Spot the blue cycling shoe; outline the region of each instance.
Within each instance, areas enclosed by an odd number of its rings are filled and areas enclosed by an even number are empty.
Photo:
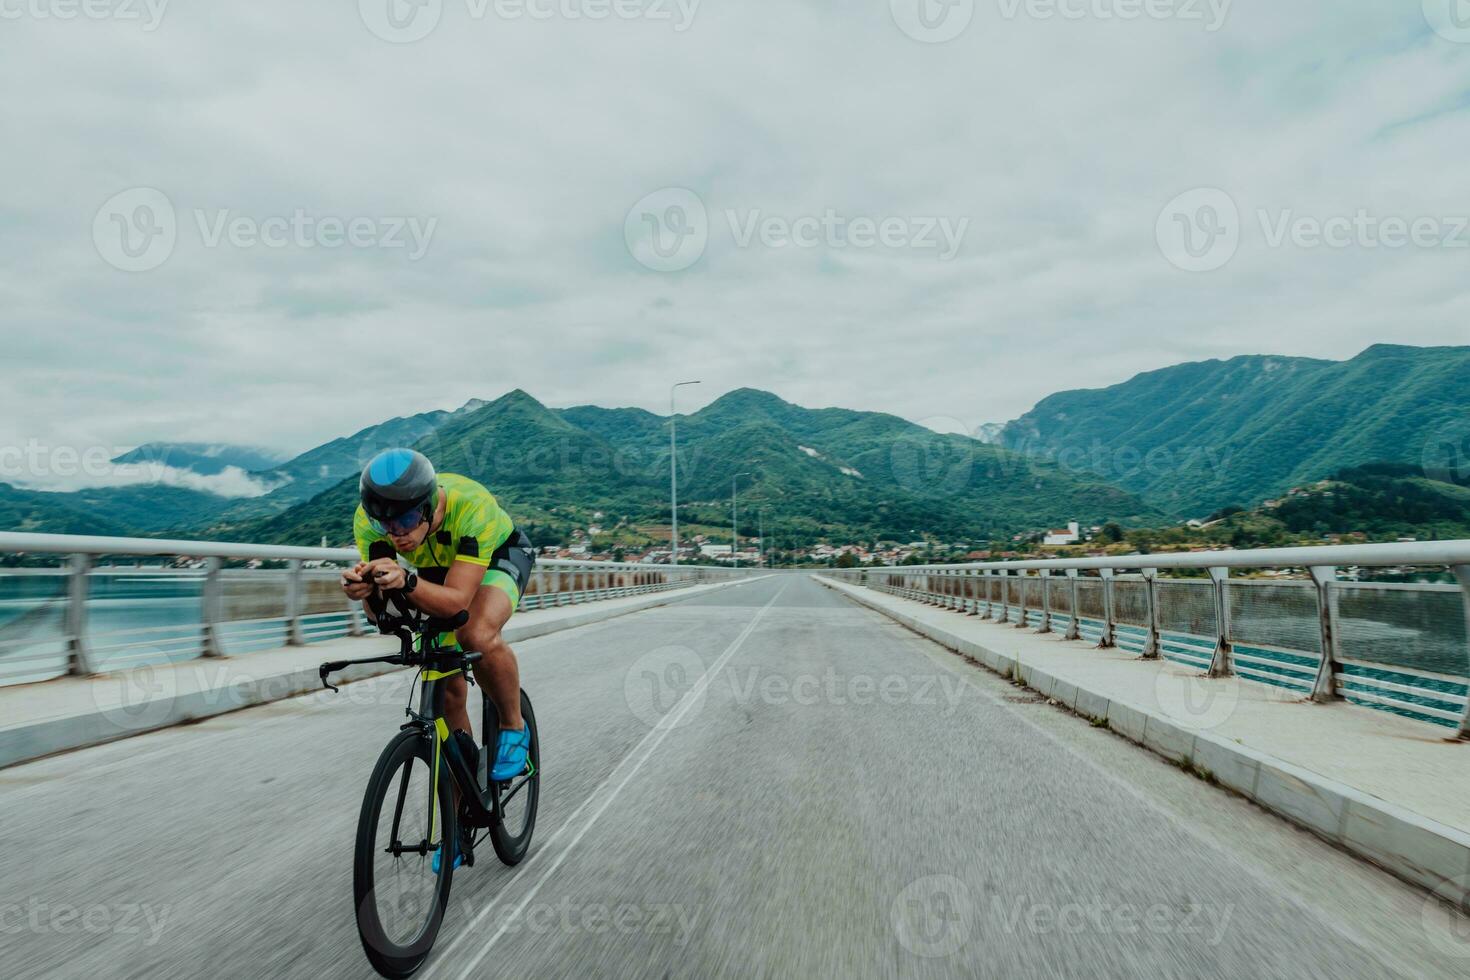
[[[448,844],[442,841],[439,849],[435,851],[432,861],[432,870],[435,875],[439,874],[441,869],[441,857],[445,848]],[[459,869],[464,863],[464,857],[458,848],[456,848],[453,866],[455,870]]]
[[[528,726],[524,726],[518,731],[502,729],[499,733],[496,758],[490,774],[493,781],[499,782],[512,779],[522,774],[527,768],[530,743],[530,736]]]

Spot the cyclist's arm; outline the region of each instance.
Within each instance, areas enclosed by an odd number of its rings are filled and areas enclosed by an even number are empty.
[[[438,585],[421,579],[409,598],[416,607],[432,616],[451,617],[469,608],[485,575],[485,566],[458,559],[450,566],[443,585]]]

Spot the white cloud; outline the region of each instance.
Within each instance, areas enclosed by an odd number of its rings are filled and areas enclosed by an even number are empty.
[[[103,468],[93,470],[83,466],[29,474],[15,474],[7,481],[25,489],[51,491],[71,491],[130,486],[163,486],[185,488],[230,498],[245,498],[263,496],[282,484],[278,481],[274,482],[261,479],[238,467],[228,466],[216,474],[205,475],[189,470],[153,462],[140,462],[131,464],[110,464]]]
[[[551,404],[636,404],[663,412],[669,381],[692,373],[706,384],[680,393],[685,410],[736,386],[767,387],[796,402],[880,410],[967,427],[1013,416],[1055,389],[1109,384],[1176,361],[1262,352],[1345,358],[1376,341],[1470,343],[1464,251],[1268,248],[1252,225],[1259,209],[1328,217],[1367,208],[1386,215],[1455,214],[1470,200],[1465,110],[1470,50],[1430,32],[1417,5],[1358,0],[1236,0],[1219,32],[1183,20],[1005,19],[1001,0],[980,0],[969,28],[947,44],[919,44],[896,27],[887,0],[832,6],[792,2],[701,3],[686,32],[652,20],[473,19],[464,0],[446,0],[440,27],[417,44],[386,44],[363,26],[356,5],[264,2],[243,6],[171,5],[151,33],[117,22],[9,21],[0,85],[23,96],[0,103],[0,130],[14,135],[0,159],[0,332],[10,383],[0,390],[0,443],[132,444],[156,439],[249,442],[299,450],[382,419],[524,388]],[[961,251],[948,263],[912,249],[737,247],[722,216],[730,209],[792,219],[834,211],[876,219],[942,216],[970,220]],[[424,257],[379,247],[205,247],[193,214],[223,209],[261,224],[275,217],[439,219]],[[1219,272],[1194,276],[1170,267],[1153,240],[1159,210],[1183,190],[1222,187],[1248,217],[1239,254]],[[696,191],[713,218],[704,257],[681,273],[652,273],[629,256],[622,230],[632,202],[671,185]],[[92,237],[97,208],[115,194],[139,185],[164,191],[178,215],[178,245],[153,272],[123,273],[103,262]]]

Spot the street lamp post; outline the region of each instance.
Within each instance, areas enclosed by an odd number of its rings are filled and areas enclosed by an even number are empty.
[[[738,533],[736,483],[739,477],[749,475],[749,472],[741,472],[732,476],[732,560],[734,568],[738,568]]]
[[[677,478],[677,457],[675,399],[675,393],[678,387],[699,384],[701,381],[687,381],[674,384],[670,390],[671,490],[671,564],[678,565]]]
[[[759,560],[758,567],[764,569],[764,540],[763,507],[758,508],[758,548]]]

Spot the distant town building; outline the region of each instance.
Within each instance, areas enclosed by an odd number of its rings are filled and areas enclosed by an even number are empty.
[[[1081,528],[1078,522],[1074,521],[1069,523],[1065,529],[1052,529],[1047,532],[1043,540],[1043,545],[1069,545],[1078,543],[1081,539]]]

